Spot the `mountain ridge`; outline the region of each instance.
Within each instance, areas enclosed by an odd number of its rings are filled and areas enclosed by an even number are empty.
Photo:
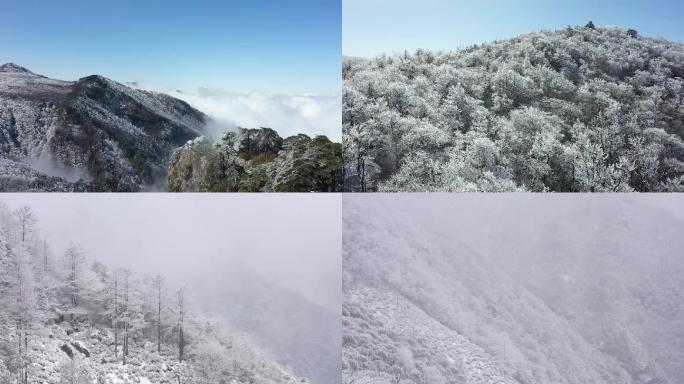
[[[53,80],[33,73],[27,69],[11,63],[3,65],[4,70],[0,73],[0,157],[5,165],[18,171],[0,175],[3,190],[61,190],[132,191],[148,189],[163,180],[171,151],[188,140],[200,135],[209,118],[184,102],[169,96],[133,89],[99,75],[90,75],[74,81]],[[70,181],[62,177],[64,172],[80,173],[83,177],[76,181]],[[33,172],[23,174],[18,162],[33,168]],[[33,162],[44,163],[44,167],[34,166]]]

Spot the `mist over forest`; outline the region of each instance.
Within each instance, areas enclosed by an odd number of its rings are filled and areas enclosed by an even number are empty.
[[[1,207],[0,302],[0,381],[13,383],[48,382],[153,382],[210,383],[225,382],[290,383],[300,382],[323,383],[339,381],[340,295],[339,276],[339,249],[319,246],[339,238],[339,220],[322,222],[315,213],[326,212],[339,218],[339,198],[322,198],[304,205],[294,197],[236,198],[227,204],[225,197],[201,199],[171,195],[146,195],[133,198],[122,195],[96,195],[88,196],[7,194]],[[275,216],[267,223],[261,221],[263,209]]]

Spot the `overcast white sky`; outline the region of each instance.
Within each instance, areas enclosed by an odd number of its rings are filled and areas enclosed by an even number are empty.
[[[257,272],[272,283],[294,291],[314,302],[338,311],[341,301],[341,196],[333,194],[47,194],[3,194],[0,199],[13,209],[26,204],[33,209],[39,220],[39,230],[52,246],[55,254],[61,254],[71,241],[80,243],[90,258],[98,260],[112,267],[128,267],[135,271],[161,274],[171,281],[184,284],[201,279],[221,280],[223,271],[235,266],[235,260]]]

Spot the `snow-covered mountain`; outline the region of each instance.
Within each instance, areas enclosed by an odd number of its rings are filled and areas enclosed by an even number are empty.
[[[130,87],[97,75],[85,77],[73,82],[48,79],[11,63],[0,66],[0,191],[133,191],[166,189],[172,191],[195,192],[257,191],[302,192],[316,191],[333,192],[342,190],[342,144],[332,142],[325,136],[310,137],[302,134],[283,139],[271,128],[245,129],[224,132],[215,143],[205,136],[215,133],[211,119],[185,102],[165,94]]]
[[[660,207],[648,203],[646,197],[577,198],[557,196],[547,199],[525,199],[525,195],[509,195],[498,200],[470,195],[453,196],[439,195],[427,200],[421,195],[344,196],[343,284],[344,288],[343,333],[343,370],[345,383],[470,383],[657,384],[678,384],[684,376],[684,261],[681,257],[683,221]]]
[[[72,245],[61,255],[53,255],[48,244],[40,238],[37,228],[37,219],[30,209],[25,207],[12,211],[0,203],[0,347],[0,384],[52,383],[105,384],[133,383],[280,384],[309,383],[308,379],[295,374],[252,340],[249,329],[231,326],[202,311],[192,292],[156,277],[139,274],[127,269],[113,269],[92,260],[76,245]]]
[[[344,58],[342,73],[344,81],[342,112],[345,174],[345,189],[353,191],[561,191],[568,192],[621,191],[684,191],[684,43],[643,35],[632,29],[610,27],[600,28],[589,23],[585,26],[570,26],[553,31],[536,32],[448,51],[420,50],[366,59]]]
[[[0,66],[0,190],[9,191],[41,190],[46,191],[133,191],[162,188],[165,179],[169,157],[175,148],[200,135],[208,119],[204,114],[182,101],[163,94],[134,89],[101,76],[88,76],[75,81],[53,80],[37,74],[15,64],[10,63]]]

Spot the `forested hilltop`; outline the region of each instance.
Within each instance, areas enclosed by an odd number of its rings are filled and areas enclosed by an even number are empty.
[[[411,54],[383,55],[371,59],[345,58],[343,65],[343,137],[346,190],[355,191],[641,191],[684,191],[684,45],[659,38],[645,37],[633,29],[599,28],[590,22],[586,26],[539,32],[450,52],[417,51]]]
[[[53,384],[175,383],[236,383],[281,384],[308,383],[307,379],[299,378],[276,362],[233,329],[220,326],[209,317],[200,312],[186,290],[165,282],[163,278],[143,275],[126,269],[113,269],[90,259],[79,246],[73,245],[60,255],[53,255],[50,246],[36,231],[37,219],[29,207],[12,210],[0,203],[0,384],[48,383]]]
[[[304,134],[283,138],[270,128],[261,128],[255,129],[239,128],[237,132],[228,131],[214,142],[205,137],[198,137],[172,153],[167,180],[167,190],[174,192],[340,192],[343,188],[342,161],[342,144],[332,142],[325,136],[310,137]]]

